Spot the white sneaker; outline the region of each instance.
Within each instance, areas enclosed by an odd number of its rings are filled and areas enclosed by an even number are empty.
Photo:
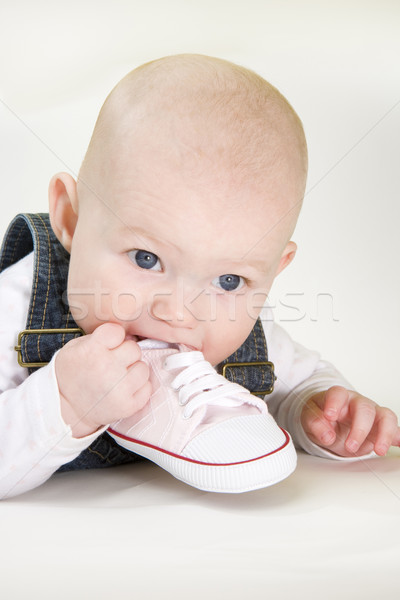
[[[139,341],[142,351],[142,358],[150,367],[150,380],[154,391],[145,407],[131,417],[120,420],[111,425],[108,432],[121,446],[151,460],[187,484],[206,491],[235,493],[248,491],[269,486],[282,480],[292,473],[296,466],[296,453],[289,434],[280,428],[268,412],[266,404],[239,385],[229,382],[212,367],[199,351],[190,351],[184,346],[173,345],[153,340]]]

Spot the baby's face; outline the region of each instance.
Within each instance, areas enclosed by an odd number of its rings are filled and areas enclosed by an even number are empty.
[[[78,221],[72,242],[68,292],[71,311],[77,323],[88,333],[104,322],[118,322],[125,328],[127,339],[135,336],[158,339],[173,343],[181,343],[202,351],[206,359],[215,365],[235,351],[248,336],[264,302],[275,276],[294,257],[295,245],[290,242],[286,247],[285,227],[275,225],[283,215],[277,207],[277,198],[288,190],[257,188],[251,185],[238,185],[224,171],[213,176],[203,173],[191,176],[169,160],[168,156],[143,148],[140,157],[128,163],[110,165],[110,172],[96,190],[97,198],[82,187]]]

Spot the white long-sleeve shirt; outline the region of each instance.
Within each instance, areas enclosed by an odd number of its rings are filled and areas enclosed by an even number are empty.
[[[77,439],[72,436],[71,428],[62,420],[59,393],[55,372],[55,359],[28,377],[28,370],[18,364],[15,349],[18,333],[25,329],[32,287],[33,271],[33,252],[27,256],[0,274],[0,498],[16,495],[38,486],[48,479],[60,466],[72,460],[91,444],[107,427],[102,428],[89,436]],[[261,315],[268,346],[269,358],[274,364],[277,377],[274,390],[267,398],[269,409],[279,425],[289,431],[296,445],[313,455],[342,459],[310,442],[301,426],[300,417],[303,404],[311,395],[335,385],[351,386],[331,364],[321,360],[319,354],[309,350],[294,342],[286,332],[273,321],[271,308],[266,307]]]

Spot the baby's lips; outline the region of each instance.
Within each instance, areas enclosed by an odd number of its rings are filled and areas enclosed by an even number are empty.
[[[174,344],[176,345],[183,346],[186,351],[201,351],[201,349],[199,348],[181,341],[174,340],[174,341],[169,340],[165,340],[160,338],[160,341],[164,341],[168,344]],[[125,341],[132,340],[136,342],[139,342],[150,338],[143,336],[131,334],[126,334]]]
[[[136,342],[138,342],[144,339],[146,339],[145,337],[136,335],[128,334],[127,334],[125,338],[125,341],[132,340]]]

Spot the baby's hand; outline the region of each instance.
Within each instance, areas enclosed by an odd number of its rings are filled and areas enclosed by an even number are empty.
[[[322,447],[326,448],[340,456],[348,457],[361,456],[374,451],[379,455],[385,455],[391,445],[400,446],[400,430],[396,416],[390,409],[381,407],[368,398],[339,386],[334,386],[323,392],[317,393],[308,400],[303,409],[301,417],[301,421],[304,431],[313,442]]]
[[[56,356],[55,369],[61,400],[61,410],[64,421],[71,426],[73,437],[82,437],[94,432],[102,426],[135,413],[145,405],[151,394],[151,385],[149,381],[149,370],[147,365],[140,361],[141,349],[134,340],[125,340],[126,333],[122,326],[110,322],[100,326],[91,334],[69,341]]]

